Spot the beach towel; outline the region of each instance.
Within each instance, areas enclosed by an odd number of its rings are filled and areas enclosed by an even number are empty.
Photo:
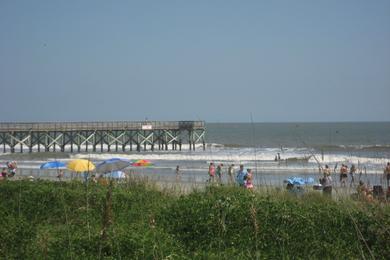
[[[305,179],[300,177],[292,177],[288,179],[287,178],[287,182],[294,185],[301,185],[310,184],[314,182],[314,179],[311,177]]]

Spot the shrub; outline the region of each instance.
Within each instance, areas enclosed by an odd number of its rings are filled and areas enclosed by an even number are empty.
[[[307,194],[298,198],[282,192],[266,191],[254,192],[232,187],[209,187],[202,191],[196,191],[183,195],[160,191],[157,187],[148,183],[137,181],[109,186],[92,185],[86,186],[78,182],[65,183],[38,181],[10,181],[0,183],[0,217],[2,221],[0,227],[0,257],[8,259],[42,258],[77,259],[116,258],[176,259],[285,258],[362,258],[369,257],[384,259],[390,254],[390,206],[380,204],[366,204],[349,200],[335,201],[316,194]]]

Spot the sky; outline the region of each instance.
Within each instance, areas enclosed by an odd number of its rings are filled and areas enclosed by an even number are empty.
[[[144,1],[54,0],[42,1],[0,0],[0,121],[73,121],[154,120],[204,120],[208,122],[285,122],[369,121],[390,121],[390,0],[376,0],[270,1],[188,0]]]

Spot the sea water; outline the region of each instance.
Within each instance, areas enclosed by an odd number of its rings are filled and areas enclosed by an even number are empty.
[[[182,151],[150,151],[115,153],[75,153],[71,154],[57,153],[34,154],[28,155],[8,154],[0,158],[0,165],[14,157],[18,161],[20,174],[26,176],[30,175],[42,177],[55,178],[56,170],[43,171],[39,169],[40,164],[50,160],[58,159],[66,162],[75,158],[84,158],[89,159],[96,163],[114,157],[120,157],[132,160],[143,159],[149,159],[155,164],[151,167],[130,167],[125,169],[133,174],[150,178],[162,182],[176,180],[175,169],[178,164],[182,175],[181,180],[190,183],[204,183],[208,178],[207,171],[209,163],[224,164],[224,182],[226,182],[227,165],[234,164],[236,171],[241,163],[246,168],[253,169],[255,177],[255,184],[261,184],[280,185],[286,179],[293,176],[312,177],[316,179],[320,176],[319,169],[327,164],[337,174],[341,164],[354,165],[359,168],[356,179],[361,179],[374,185],[383,183],[383,169],[390,158],[390,122],[372,122],[368,123],[206,123],[206,150],[204,151],[201,145],[197,146],[195,151],[190,151],[188,145],[182,145]],[[309,156],[309,161],[300,160]],[[281,160],[275,161],[279,154]]]

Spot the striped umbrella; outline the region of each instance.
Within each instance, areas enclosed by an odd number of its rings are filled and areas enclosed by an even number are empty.
[[[108,160],[101,162],[103,163],[98,164],[96,168],[97,172],[104,173],[112,172],[121,170],[131,165],[131,161],[118,158],[113,158]]]
[[[142,167],[151,166],[154,164],[151,161],[143,159],[140,160],[135,161],[137,162],[132,163],[132,166]]]

